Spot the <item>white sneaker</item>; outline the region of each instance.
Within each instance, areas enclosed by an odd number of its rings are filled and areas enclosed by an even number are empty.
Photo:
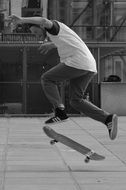
[[[109,115],[106,120],[106,124],[108,129],[110,139],[113,140],[117,137],[118,127],[118,118],[116,114],[112,114],[114,115]]]

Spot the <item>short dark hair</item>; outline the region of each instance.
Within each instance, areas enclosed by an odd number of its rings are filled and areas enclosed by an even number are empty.
[[[32,27],[36,27],[41,29],[43,33],[43,34],[46,38],[47,35],[46,30],[47,29],[40,27],[40,25],[36,24],[29,24],[29,29]]]
[[[36,27],[40,28],[40,25],[36,24],[28,24],[30,29],[32,27]]]

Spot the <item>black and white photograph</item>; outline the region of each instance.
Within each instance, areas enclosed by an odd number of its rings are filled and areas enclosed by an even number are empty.
[[[0,190],[126,190],[126,0],[0,0]]]

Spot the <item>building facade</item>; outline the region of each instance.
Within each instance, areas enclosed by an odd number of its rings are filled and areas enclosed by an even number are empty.
[[[57,19],[63,22],[68,25],[79,34],[82,39],[88,41],[125,41],[126,23],[126,0],[52,0],[15,0],[0,0],[0,14],[6,17],[11,14],[15,14],[21,16],[31,16],[36,14],[38,15],[42,15],[51,19]]]
[[[8,28],[7,22],[5,22],[8,15],[15,14],[26,17],[31,16],[38,15],[46,17],[50,19],[56,19],[66,24],[70,27],[86,42],[93,54],[96,60],[98,69],[98,75],[96,76],[87,90],[86,94],[90,95],[90,100],[98,106],[105,105],[101,103],[103,98],[100,92],[100,88],[113,80],[118,80],[122,86],[120,88],[120,92],[123,85],[123,90],[126,82],[126,40],[125,36],[126,30],[126,0],[0,0],[0,31],[3,36],[0,40],[0,71],[1,69],[0,78],[0,104],[4,104],[11,107],[11,102],[15,107],[15,102],[18,107],[22,107],[21,112],[25,114],[38,114],[50,112],[51,108],[47,100],[42,91],[40,81],[41,74],[59,62],[57,52],[53,52],[46,56],[40,55],[37,49],[40,43],[32,34],[14,33]],[[68,112],[74,112],[69,104],[67,84],[62,91],[62,95],[67,108]],[[12,93],[15,88],[17,93],[17,94]],[[126,106],[123,102],[124,110],[126,110]],[[108,108],[111,109],[113,105]],[[110,104],[114,98],[112,98]],[[104,83],[104,85],[100,84]]]

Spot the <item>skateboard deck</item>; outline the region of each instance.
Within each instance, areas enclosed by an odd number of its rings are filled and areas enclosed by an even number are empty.
[[[82,145],[75,141],[70,138],[58,133],[48,126],[44,126],[43,129],[45,133],[48,137],[52,139],[50,142],[51,146],[52,145],[59,142],[71,148],[84,155],[86,156],[84,157],[86,157],[84,161],[87,163],[91,160],[100,161],[100,160],[104,160],[105,158],[105,157],[99,154],[98,154],[92,150],[83,145]]]

